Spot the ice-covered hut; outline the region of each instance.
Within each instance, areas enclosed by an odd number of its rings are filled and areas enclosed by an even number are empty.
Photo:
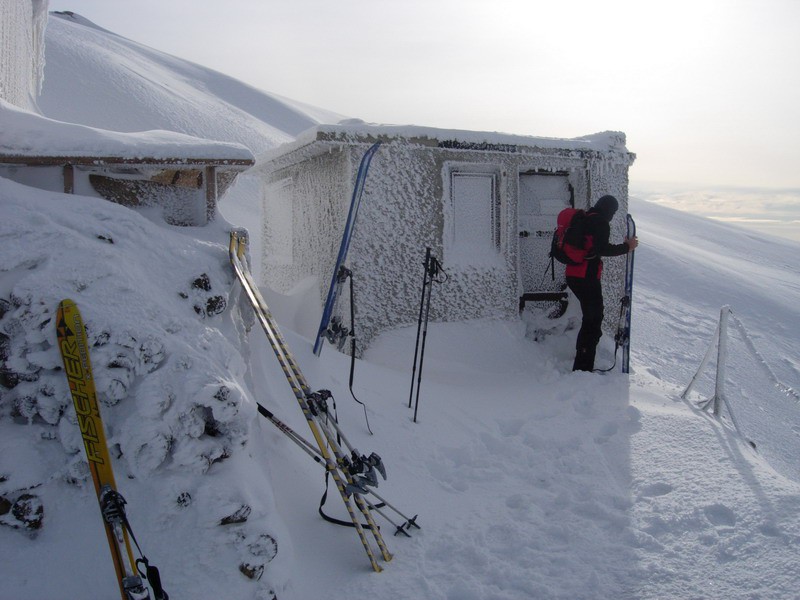
[[[621,207],[612,225],[612,240],[621,241],[628,200],[628,170],[636,155],[627,151],[623,132],[606,132],[573,139],[556,139],[415,127],[370,125],[359,123],[317,126],[258,160],[257,169],[264,180],[264,231],[261,262],[262,282],[279,292],[288,293],[309,276],[317,280],[321,304],[325,300],[349,208],[356,174],[364,152],[376,141],[383,142],[371,163],[346,264],[353,273],[358,353],[381,331],[418,322],[426,247],[430,247],[447,272],[447,281],[433,289],[429,318],[440,321],[517,317],[522,306],[543,306],[566,298],[563,267],[556,263],[555,281],[547,271],[548,253],[557,213],[566,206],[586,208],[604,194],[615,195]],[[604,279],[608,307],[620,298],[623,264],[608,260]],[[346,325],[350,322],[350,294],[343,294],[336,311]]]

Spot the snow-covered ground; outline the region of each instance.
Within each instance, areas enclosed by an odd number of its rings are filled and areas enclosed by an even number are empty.
[[[389,475],[377,491],[422,526],[408,537],[391,535],[394,528],[378,517],[394,559],[373,574],[354,531],[323,522],[316,511],[324,488],[322,469],[255,411],[258,400],[303,436],[309,431],[263,333],[249,324],[227,258],[227,229],[247,225],[258,243],[258,210],[245,177],[221,205],[225,217],[204,228],[169,228],[150,212],[138,213],[103,200],[38,191],[0,178],[0,319],[5,365],[18,373],[38,372],[40,379],[0,388],[0,496],[16,498],[23,489],[39,497],[44,508],[43,527],[35,533],[0,525],[0,600],[109,599],[118,595],[93,492],[83,469],[79,436],[59,365],[52,316],[61,297],[75,298],[98,345],[92,349],[110,441],[123,455],[114,465],[137,537],[173,599],[345,598],[462,600],[593,599],[770,599],[798,597],[800,537],[800,413],[797,398],[766,376],[739,333],[731,330],[727,394],[747,443],[726,416],[720,421],[697,409],[695,401],[712,393],[713,363],[695,398],[679,398],[708,348],[722,305],[729,305],[778,380],[800,390],[800,270],[795,259],[800,245],[632,199],[640,237],[634,293],[632,375],[571,373],[575,310],[535,342],[529,334],[543,324],[522,321],[430,324],[416,424],[408,406],[416,325],[383,334],[355,366],[354,392],[367,406],[370,428],[348,389],[350,359],[328,347],[316,358],[307,332],[320,316],[305,287],[289,298],[263,290],[311,387],[333,391],[342,427],[361,452],[381,454]],[[172,83],[165,69],[184,72],[180,61],[149,50],[128,64],[130,43],[100,31],[92,49],[75,52],[62,23],[48,30],[61,40],[61,63],[48,53],[48,66],[90,63],[98,80],[116,63],[148,80]],[[230,80],[195,66],[195,83],[182,82],[180,101],[215,107],[207,98]],[[114,106],[99,106],[111,121],[91,124],[94,113],[66,100],[56,118],[114,130]],[[126,131],[160,128],[247,145],[247,140],[179,126],[132,122]],[[280,114],[261,113],[266,146],[273,131],[287,132]],[[236,567],[243,564],[265,566],[261,580],[247,579]],[[252,511],[244,524],[218,525],[245,505]],[[60,91],[45,84],[43,107],[59,107]],[[597,364],[612,362],[613,342],[604,337]],[[330,492],[325,511],[342,518],[341,502]],[[223,313],[205,309],[215,294],[225,298]],[[156,98],[164,114],[166,98],[143,93],[139,101]],[[90,90],[117,89],[92,78]],[[193,283],[204,273],[211,289]],[[10,512],[1,521],[19,525]]]
[[[532,343],[521,324],[491,322],[435,324],[429,328],[418,422],[408,407],[416,327],[383,335],[356,367],[356,396],[368,404],[373,437],[367,434],[361,408],[347,396],[348,359],[325,352],[321,364],[311,355],[309,341],[293,335],[291,344],[322,386],[336,387],[339,409],[362,450],[377,450],[391,468],[384,492],[419,518],[424,530],[392,540],[396,558],[380,576],[341,570],[326,557],[344,553],[335,527],[323,534],[301,527],[318,502],[312,484],[303,508],[293,490],[276,486],[277,505],[292,530],[305,534],[293,538],[317,576],[294,580],[298,599],[320,593],[319,580],[332,581],[324,596],[343,599],[352,594],[383,598],[794,598],[800,575],[795,558],[800,532],[797,461],[768,460],[765,455],[786,450],[794,458],[800,451],[798,399],[758,379],[757,360],[731,331],[728,393],[746,436],[756,438],[757,453],[734,432],[729,421],[721,423],[680,397],[709,346],[721,303],[730,304],[751,333],[763,355],[796,388],[798,381],[796,331],[798,270],[783,267],[783,284],[764,291],[762,279],[771,267],[743,269],[730,252],[709,252],[708,247],[751,248],[750,261],[767,263],[794,244],[770,240],[756,254],[748,232],[634,200],[642,241],[637,255],[632,376],[571,374],[573,332]],[[704,233],[704,261],[671,261],[695,227]],[[287,477],[307,460],[289,444],[275,470]],[[760,420],[743,418],[748,402],[770,412],[771,433],[759,430]],[[292,397],[285,393],[279,402],[281,413],[292,415]],[[599,360],[609,365],[613,348],[607,340]],[[764,309],[772,295],[790,310]],[[354,565],[363,559],[355,542],[350,550]],[[277,366],[262,366],[278,380]],[[728,281],[737,266],[742,277]]]

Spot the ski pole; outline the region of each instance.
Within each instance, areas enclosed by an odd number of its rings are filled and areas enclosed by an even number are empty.
[[[309,442],[260,404],[257,404],[259,413],[266,418],[272,423],[283,433],[299,446],[316,462],[324,466],[325,464],[319,451]],[[409,518],[385,499],[370,489],[366,490],[381,502],[380,503],[394,512],[407,521],[399,527],[393,522],[383,512],[377,511],[393,525],[399,529],[408,525],[420,528],[416,523],[417,514],[413,518]],[[368,502],[371,508],[377,510],[378,507]]]
[[[416,522],[418,515],[416,515],[412,518],[410,518],[405,515],[398,509],[391,504],[374,491],[370,488],[369,493],[379,500],[380,502],[406,520],[406,523],[418,529],[422,529]]]
[[[258,402],[257,404],[258,412],[272,423],[283,433],[293,441],[316,461],[321,464],[325,462],[322,458],[318,449],[290,427],[277,418],[276,416]]]
[[[426,279],[430,278],[430,285],[427,296],[425,308],[424,322],[422,334],[422,341],[420,353],[418,378],[417,380],[416,395],[413,421],[417,423],[417,417],[423,365],[426,342],[430,308],[430,304],[432,293],[433,276],[432,272],[434,267],[435,258],[431,257],[429,261],[426,265]]]
[[[325,463],[318,449],[267,409],[259,403],[257,403],[259,413],[266,418],[290,439],[303,449],[313,460],[324,467]],[[408,517],[392,504],[371,489],[367,491],[372,495],[383,505],[391,510],[404,519],[408,525],[420,528],[416,523],[417,515],[412,518]],[[372,505],[374,509],[376,505]]]
[[[418,320],[418,325],[415,344],[415,351],[412,369],[411,387],[409,397],[408,408],[411,408],[414,389],[414,378],[416,371],[419,348],[420,336],[425,300],[426,287],[428,284],[428,275],[431,252],[431,248],[427,246],[424,263],[424,274],[421,299]]]
[[[406,523],[399,525],[390,518],[376,506],[371,503],[367,500],[367,504],[370,509],[375,511],[385,519],[393,526],[395,527],[395,536],[401,533],[408,537],[412,537],[405,530]]]
[[[321,421],[311,411],[309,404],[311,392],[306,381],[276,324],[268,307],[244,262],[246,241],[237,229],[231,233],[229,251],[231,263],[246,295],[263,329],[313,435],[322,456],[325,460],[326,468],[333,478],[351,520],[374,571],[379,573],[382,569],[361,525],[356,514],[356,509],[364,516],[384,560],[388,561],[392,558],[365,502],[360,496],[355,495],[351,498],[346,489],[352,482],[349,474],[339,468],[344,457],[335,438],[331,437]]]

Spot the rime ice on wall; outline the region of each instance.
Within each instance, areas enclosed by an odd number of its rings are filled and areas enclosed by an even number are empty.
[[[558,174],[570,187],[576,207],[586,208],[603,194],[610,193],[620,198],[621,210],[611,229],[615,241],[627,208],[627,171],[634,157],[626,150],[624,133],[608,133],[568,140],[356,124],[318,127],[260,160],[265,187],[265,242],[262,263],[262,282],[284,293],[308,276],[318,279],[321,303],[325,298],[345,221],[357,167],[365,150],[378,138],[384,142],[372,161],[347,262],[353,273],[359,353],[383,330],[417,322],[426,246],[443,264],[449,279],[432,294],[431,320],[445,321],[492,317],[513,318],[518,315],[524,269],[528,281],[540,278],[545,266],[540,255],[532,266],[520,257],[518,216],[521,174]],[[618,304],[622,272],[620,265],[610,264],[605,284],[609,292],[608,307]],[[335,311],[349,324],[349,293],[346,289]],[[290,260],[281,245],[288,238],[281,228],[292,226]],[[607,326],[614,320],[609,310]]]
[[[317,156],[308,154],[300,165],[293,164],[274,170],[264,191],[264,223],[261,264],[262,275],[272,288],[281,292],[288,292],[301,279],[311,276],[328,281],[334,264],[328,260],[338,252],[339,238],[347,213],[346,198],[342,193],[348,180],[346,153],[338,150]],[[293,233],[287,234],[285,228],[290,228]]]
[[[47,20],[48,0],[0,0],[0,98],[20,107],[32,110],[36,108],[36,99],[41,87],[44,65],[44,32]]]

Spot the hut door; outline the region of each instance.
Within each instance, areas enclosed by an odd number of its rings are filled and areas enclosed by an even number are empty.
[[[521,286],[520,310],[531,301],[543,309],[549,309],[557,304],[563,310],[566,306],[566,284],[563,265],[555,261],[555,280],[548,269],[550,245],[558,213],[563,209],[574,204],[573,190],[565,174],[522,173],[519,179],[518,223],[519,229],[519,261],[518,270]]]

